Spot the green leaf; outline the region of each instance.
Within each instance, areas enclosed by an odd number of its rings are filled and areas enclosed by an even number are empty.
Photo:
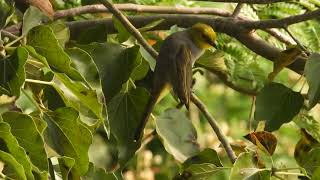
[[[7,175],[8,177],[15,178],[23,180],[27,180],[27,178],[24,171],[24,167],[10,154],[0,150],[0,159],[4,164],[8,166],[8,168],[14,171],[14,177],[10,176],[12,175]]]
[[[320,179],[320,167],[317,167],[314,171],[312,175],[311,180],[316,180]]]
[[[182,162],[191,157],[199,153],[199,145],[197,141],[197,134],[195,129],[192,123],[185,114],[177,109],[169,109],[156,118],[156,129],[159,136],[163,139],[166,150],[175,157],[178,161]]]
[[[0,15],[0,29],[1,29],[6,26],[13,14],[15,10],[14,7],[14,2],[10,0],[0,0],[0,10],[1,8]]]
[[[68,178],[72,177],[72,175],[71,171],[75,164],[75,160],[72,158],[64,156],[58,158],[59,166],[60,171],[62,176],[62,179],[67,180],[68,180]]]
[[[30,6],[25,12],[23,17],[22,34],[22,35],[26,35],[31,29],[45,22],[49,21],[49,19],[42,11],[37,8],[33,6]]]
[[[48,142],[51,147],[57,151],[60,155],[69,157],[75,159],[75,164],[72,170],[73,175],[79,176],[83,175],[87,172],[89,165],[88,150],[90,145],[92,141],[92,135],[87,127],[81,123],[78,112],[71,108],[60,108],[53,112],[49,112],[44,114],[44,119],[48,125],[46,132],[48,138]]]
[[[156,64],[156,60],[144,49],[141,45],[139,52],[140,50],[140,53],[144,59],[148,62],[151,70],[154,71]]]
[[[42,56],[45,57],[49,65],[59,72],[62,72],[68,75],[71,79],[80,81],[84,81],[83,77],[81,76],[79,72],[75,71],[77,70],[71,66],[72,62],[69,56],[64,51],[62,46],[60,45],[58,40],[50,26],[40,25],[30,30],[27,36],[27,44],[33,47],[36,51],[38,53]]]
[[[69,77],[62,73],[55,73],[55,76],[53,81],[55,85],[54,84],[54,88],[59,92],[60,89],[61,94],[59,95],[63,96],[68,90],[71,93],[76,97],[68,96],[70,97],[64,100],[68,101],[72,101],[72,99],[77,102],[74,108],[78,109],[82,108],[79,106],[83,105],[89,109],[95,114],[97,118],[102,119],[102,111],[103,107],[101,103],[99,101],[98,96],[96,91],[88,88],[82,83],[78,81],[74,81],[69,78]],[[65,87],[61,86],[60,82],[61,84],[62,82]],[[61,92],[62,89],[65,92]]]
[[[310,55],[307,61],[305,66],[304,73],[306,77],[309,87],[308,93],[309,103],[309,109],[313,108],[319,101],[320,99],[320,82],[318,74],[320,66],[320,54],[318,53],[314,53]]]
[[[117,32],[117,37],[120,43],[124,42],[129,39],[129,38],[131,35],[122,24],[115,16],[112,16],[112,20],[116,29],[117,29],[118,33]]]
[[[272,83],[265,86],[260,92],[257,97],[256,101],[255,120],[259,121],[262,120],[266,121],[265,129],[268,131],[274,131],[280,128],[282,124],[290,122],[299,112],[303,104],[304,100],[303,96],[299,93],[295,92],[283,85],[278,83]]]
[[[0,150],[1,151],[8,153],[9,153],[15,158],[17,162],[23,166],[25,173],[26,177],[31,180],[35,178],[34,177],[32,173],[32,166],[28,157],[25,151],[24,150],[19,144],[15,137],[11,133],[9,124],[8,124],[4,122],[0,122],[0,137],[1,141]]]
[[[238,179],[257,180],[269,180],[271,177],[271,170],[267,169],[259,169],[256,164],[257,164],[256,160],[254,157],[254,152],[244,152],[246,153],[241,153],[237,159],[231,171],[231,173],[229,179]]]
[[[152,30],[154,28],[163,22],[164,22],[165,19],[158,19],[160,20],[156,20],[140,28],[139,29],[140,32],[144,32]]]
[[[139,63],[137,63],[138,59],[139,52],[139,47],[136,46],[126,49],[121,46],[117,44],[105,43],[104,44],[98,43],[91,43],[93,44],[78,46],[82,49],[86,50],[90,54],[97,66],[102,80],[102,88],[107,102],[109,101],[121,90],[123,83],[127,82],[131,74],[134,69]]]
[[[135,151],[139,148],[139,144],[136,142],[134,142],[134,137],[135,131],[138,125],[141,120],[142,114],[147,103],[149,96],[148,91],[142,88],[136,88],[138,89],[133,89],[127,92],[120,93],[113,98],[108,105],[108,110],[111,132],[116,138],[119,152],[119,161],[121,166],[125,165],[126,162],[133,157]]]
[[[98,25],[84,29],[80,31],[78,36],[76,35],[78,34],[74,35],[77,36],[75,39],[77,39],[77,43],[82,44],[88,44],[94,42],[96,42],[103,43],[107,41],[108,34],[106,33],[107,31],[106,27],[104,24],[100,24]]]
[[[222,167],[222,164],[218,155],[216,151],[212,149],[208,148],[205,149],[196,155],[189,158],[182,164],[183,169],[187,169],[190,166],[194,164],[198,164],[209,163],[214,165],[218,167]]]
[[[224,169],[222,169],[218,167],[213,164],[207,163],[203,163],[201,164],[193,164],[188,167],[182,174],[182,176],[187,176],[188,178],[186,179],[191,180],[206,180],[210,179],[213,175]]]
[[[132,72],[130,76],[131,79],[134,80],[140,80],[144,78],[147,74],[149,70],[149,66],[148,62],[141,57],[140,58],[139,56],[137,64],[138,63]]]
[[[0,72],[1,70],[0,77],[0,87],[3,87],[8,93],[8,95],[15,96],[19,97],[21,88],[24,83],[26,74],[25,73],[25,64],[28,57],[28,53],[25,48],[21,47],[18,47],[12,55],[7,58],[0,60]],[[1,91],[0,89],[0,93],[1,95]]]
[[[118,180],[114,174],[115,173],[108,173],[103,169],[95,167],[93,163],[90,163],[89,169],[87,173],[83,178],[85,180],[103,180],[101,179],[106,180]]]
[[[3,120],[10,125],[11,129],[11,133],[16,137],[18,142],[20,146],[24,148],[30,158],[31,162],[36,166],[42,171],[46,171],[48,170],[48,166],[47,155],[44,148],[44,143],[42,137],[35,124],[33,120],[30,116],[16,112],[7,112],[2,115]]]
[[[25,114],[30,114],[39,110],[41,108],[37,106],[39,105],[38,104],[34,98],[33,95],[32,91],[30,90],[21,89],[21,93],[19,98],[17,99],[15,103],[17,107],[21,109]]]
[[[310,116],[306,114],[299,114],[294,120],[294,121],[299,127],[304,129],[315,139],[319,142],[320,142],[320,122],[319,122],[313,118],[315,117]]]
[[[85,79],[90,85],[92,87],[101,89],[101,82],[100,77],[97,66],[95,64],[91,56],[85,51],[79,48],[75,47],[75,48],[66,49],[66,53],[68,54],[72,61],[75,67],[78,71]]]
[[[60,45],[60,46],[64,48],[66,43],[69,41],[70,37],[70,32],[68,27],[62,22],[58,21],[54,21],[53,23],[47,25],[52,29],[52,30],[55,36],[55,37],[58,41]]]

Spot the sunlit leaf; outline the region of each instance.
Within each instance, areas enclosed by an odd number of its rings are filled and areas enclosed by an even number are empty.
[[[265,180],[269,180],[271,177],[271,170],[269,169],[259,169],[256,164],[258,164],[257,163],[254,157],[254,153],[252,152],[248,152],[244,153],[241,153],[237,159],[233,167],[232,168],[231,173],[229,179],[246,179]]]
[[[159,136],[163,139],[164,145],[167,151],[175,157],[178,161],[182,162],[191,157],[199,153],[199,145],[197,141],[197,134],[195,129],[193,125],[186,115],[182,112],[177,109],[169,109],[156,118],[156,129]]]
[[[3,120],[9,124],[11,128],[11,133],[16,137],[18,142],[20,146],[24,148],[30,158],[31,162],[36,166],[42,171],[46,171],[48,170],[48,166],[47,155],[44,148],[44,143],[42,137],[42,136],[38,130],[33,120],[30,116],[16,112],[7,112],[2,115]]]
[[[22,34],[25,35],[33,28],[37,26],[42,24],[43,23],[48,21],[49,20],[47,16],[43,14],[44,13],[37,8],[32,6],[30,6],[25,12],[23,18],[22,30]]]
[[[72,173],[77,176],[83,175],[87,172],[89,165],[88,150],[92,140],[92,136],[88,128],[81,123],[78,112],[71,108],[60,108],[53,112],[49,112],[44,115],[44,120],[47,122],[48,126],[46,133],[48,140],[49,145],[54,149],[61,155],[69,157],[75,159],[75,164],[72,169]]]
[[[294,120],[294,121],[299,127],[304,129],[314,138],[319,142],[320,142],[320,122],[314,119],[314,117],[301,113],[303,114],[299,114]]]
[[[93,163],[90,163],[89,169],[87,173],[83,178],[85,180],[103,180],[101,179],[106,180],[118,180],[114,174],[115,173],[108,173],[103,169],[95,167]]]
[[[207,163],[204,163],[200,164],[194,164],[190,165],[187,169],[182,172],[182,179],[195,180],[206,180],[210,179],[213,175],[223,170],[224,169],[222,169],[218,167],[213,164]]]

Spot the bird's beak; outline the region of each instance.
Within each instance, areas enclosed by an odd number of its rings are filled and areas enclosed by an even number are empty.
[[[212,42],[211,45],[213,47],[216,49],[218,49],[216,43],[214,42]]]

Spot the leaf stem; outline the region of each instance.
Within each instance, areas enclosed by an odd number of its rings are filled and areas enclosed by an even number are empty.
[[[45,81],[30,79],[25,79],[25,82],[33,83],[37,84],[52,85],[52,82],[50,81]]]
[[[10,47],[17,42],[24,38],[24,36],[21,36],[16,39],[5,45],[4,48],[9,48]]]

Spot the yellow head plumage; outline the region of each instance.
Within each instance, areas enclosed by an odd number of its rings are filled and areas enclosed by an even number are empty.
[[[199,48],[204,49],[211,48],[209,47],[215,46],[216,36],[216,34],[212,27],[206,24],[200,23],[196,23],[198,24],[195,24],[189,29],[192,39]]]

